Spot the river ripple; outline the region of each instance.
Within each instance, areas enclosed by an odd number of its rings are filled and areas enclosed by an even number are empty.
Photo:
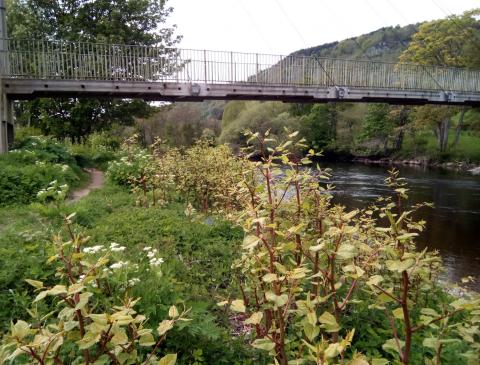
[[[410,191],[410,203],[431,202],[435,205],[433,209],[423,209],[419,215],[423,219],[427,221],[426,231],[418,238],[419,248],[427,247],[440,250],[447,272],[444,279],[451,281],[458,281],[469,274],[478,278],[476,283],[470,286],[480,292],[480,178],[462,173],[416,167],[399,167],[402,178],[406,178]],[[378,197],[387,195],[389,192],[384,183],[388,168],[384,166],[370,166],[357,164],[338,163],[334,164],[328,163],[321,166],[331,168],[333,176],[331,181],[336,187],[334,194],[334,203],[340,203],[351,209],[364,207]]]

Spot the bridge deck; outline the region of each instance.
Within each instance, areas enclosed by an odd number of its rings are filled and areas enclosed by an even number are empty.
[[[176,49],[168,49],[160,47],[100,44],[58,41],[24,41],[0,39],[0,70],[4,92],[11,99],[59,96],[143,98],[153,100],[249,99],[313,102],[338,101],[377,101],[412,104],[480,104],[480,71],[419,65],[295,56],[285,56]]]
[[[96,81],[90,80],[50,80],[5,78],[2,82],[5,93],[11,99],[33,99],[39,97],[64,97],[137,98],[154,101],[197,101],[221,99],[226,100],[276,100],[286,102],[328,102],[332,101],[355,102],[378,102],[412,104],[425,104],[480,105],[480,93],[447,93],[436,91],[426,91],[362,88],[352,88],[324,86],[281,86],[254,84],[208,84],[165,82]]]

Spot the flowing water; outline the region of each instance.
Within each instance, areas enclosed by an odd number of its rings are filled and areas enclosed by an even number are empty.
[[[438,249],[442,256],[447,272],[444,279],[451,281],[458,281],[463,277],[470,275],[477,277],[477,282],[469,286],[480,292],[480,178],[462,173],[416,167],[399,167],[401,176],[405,178],[410,188],[409,197],[411,203],[424,202],[430,202],[434,203],[434,208],[423,208],[419,217],[427,221],[426,231],[419,237],[419,249],[427,246],[432,249]],[[385,166],[374,166],[358,164],[336,163],[321,166],[331,168],[333,176],[331,182],[335,185],[334,202],[342,204],[351,209],[364,207],[369,203],[373,202],[377,197],[386,195],[390,192],[383,182],[389,168]]]

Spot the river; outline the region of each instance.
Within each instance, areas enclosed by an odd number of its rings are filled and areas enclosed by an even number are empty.
[[[409,195],[411,203],[424,202],[430,202],[434,203],[434,208],[423,208],[419,217],[427,221],[426,231],[422,233],[418,240],[419,248],[429,247],[440,251],[447,270],[444,279],[457,282],[463,277],[470,275],[477,277],[477,282],[469,285],[474,289],[480,292],[480,177],[472,176],[468,174],[420,167],[398,167],[402,177],[406,178],[410,190]],[[336,187],[334,194],[334,203],[340,203],[351,209],[363,207],[372,202],[378,197],[390,193],[384,182],[389,167],[383,166],[342,163],[329,164],[321,166],[332,168],[332,177],[331,181]]]

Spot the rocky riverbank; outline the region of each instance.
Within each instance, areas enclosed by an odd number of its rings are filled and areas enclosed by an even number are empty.
[[[450,162],[440,162],[432,161],[426,158],[408,159],[400,159],[386,158],[374,159],[362,157],[355,157],[352,161],[356,163],[371,164],[375,165],[408,166],[430,167],[470,173],[473,175],[480,175],[480,166],[462,161]]]

